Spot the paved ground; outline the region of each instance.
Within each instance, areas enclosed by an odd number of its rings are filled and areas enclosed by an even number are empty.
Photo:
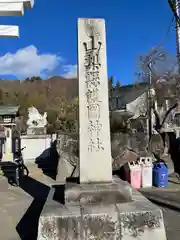
[[[6,240],[12,240],[21,239],[18,234],[16,230],[16,227],[23,216],[24,215],[31,204],[33,200],[33,198],[21,190],[19,189],[15,189],[10,189],[6,190],[8,191],[0,192],[0,230],[1,228],[0,235],[0,239]]]
[[[150,200],[154,201],[155,203],[159,205],[163,211],[164,219],[166,230],[168,240],[176,240],[180,239],[179,234],[180,236],[180,181],[173,181],[177,183],[169,182],[168,188],[153,188],[155,187],[140,190],[141,193]]]
[[[180,239],[180,212],[179,212],[162,207],[164,208],[162,208],[163,212],[164,218],[166,230],[167,236],[167,240],[176,240]]]
[[[30,173],[30,177],[25,179],[23,185],[20,187],[12,187],[7,183],[7,179],[0,176],[0,240],[16,240],[20,239],[27,240],[35,240],[36,237],[38,218],[49,190],[47,186],[48,184],[54,182],[43,175],[41,171],[34,166],[29,166]],[[180,233],[180,211],[176,211],[168,209],[163,207],[162,209],[163,211],[167,233],[168,240],[178,240]]]
[[[172,208],[172,207],[176,208],[180,210],[180,184],[176,184],[169,182],[169,186],[165,188],[159,188],[151,187],[153,188],[140,189],[140,192],[147,198],[152,201],[154,201],[158,204],[165,204],[170,207]]]
[[[0,176],[0,240],[16,240],[20,239],[27,240],[35,240],[36,237],[38,218],[44,204],[47,195],[50,189],[45,185],[52,182],[47,177],[43,175],[41,171],[33,167],[35,166],[29,166],[30,173],[30,177],[24,179],[20,187],[13,187],[7,183],[7,178]],[[36,180],[39,179],[39,181]]]

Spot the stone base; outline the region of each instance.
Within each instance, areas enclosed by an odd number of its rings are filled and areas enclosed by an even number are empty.
[[[122,181],[118,178],[115,178],[112,183],[81,184],[67,185],[69,184],[66,185],[65,196],[65,203],[68,204],[75,205],[79,204],[81,205],[98,204],[96,205],[103,204],[109,204],[120,203],[131,202],[132,188],[124,182]]]
[[[38,240],[45,240],[43,239],[54,240],[58,239],[65,240],[86,240],[90,239],[95,240],[132,240],[136,239],[140,240],[157,239],[166,240],[162,211],[150,202],[138,192],[130,187],[129,184],[120,180],[116,180],[111,184],[91,184],[68,187],[65,192],[65,204],[60,204],[59,201],[62,196],[59,188],[53,187],[51,189],[39,220],[38,233]]]
[[[46,134],[46,128],[44,127],[38,127],[36,128],[27,128],[27,135],[42,135]]]

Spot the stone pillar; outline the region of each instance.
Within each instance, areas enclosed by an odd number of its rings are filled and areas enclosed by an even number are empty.
[[[3,161],[13,161],[12,145],[12,130],[9,126],[9,129],[7,126],[6,130],[6,134],[5,149],[5,154],[3,154],[2,162]]]
[[[7,128],[6,133],[6,138],[7,148],[7,152],[12,152],[12,129],[11,128]]]
[[[110,134],[109,109],[108,90],[107,68],[106,55],[106,38],[105,23],[104,19],[78,19],[78,63],[79,85],[79,117],[80,163],[80,183],[105,182],[112,182],[112,166],[111,157]]]

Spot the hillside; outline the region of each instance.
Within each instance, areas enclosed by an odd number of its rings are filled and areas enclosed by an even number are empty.
[[[0,80],[0,100],[1,104],[19,104],[23,106],[27,105],[35,105],[44,111],[44,108],[48,109],[52,105],[61,97],[71,102],[77,95],[78,91],[77,79],[67,79],[60,77],[56,76],[48,79],[49,80],[34,79],[30,79],[22,81],[18,80]]]
[[[38,77],[34,77],[23,81],[17,80],[0,80],[0,104],[5,105],[20,105],[21,113],[26,120],[27,116],[27,108],[30,106],[34,106],[41,112],[48,111],[48,119],[50,124],[57,124],[58,121],[64,121],[65,116],[69,121],[75,120],[76,118],[78,87],[77,79],[67,79],[57,76],[50,78],[46,80],[42,80]],[[56,127],[59,129],[59,123]]]
[[[20,114],[22,117],[20,124],[20,128],[23,128],[23,132],[26,127],[27,113],[27,107],[34,106],[38,109],[40,113],[47,112],[48,116],[48,121],[49,123],[48,128],[52,131],[56,130],[69,131],[75,131],[77,125],[78,111],[78,83],[77,79],[66,79],[59,76],[55,76],[43,81],[40,77],[36,77],[28,78],[22,81],[18,80],[12,80],[0,79],[0,105],[20,105]],[[118,80],[115,87],[113,84],[113,77],[110,77],[108,84],[109,84],[109,89],[119,89],[121,86]]]

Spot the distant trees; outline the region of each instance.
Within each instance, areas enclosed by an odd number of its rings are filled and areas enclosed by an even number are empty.
[[[47,116],[48,124],[47,129],[49,133],[57,130],[68,131],[77,131],[78,113],[78,84],[77,79],[64,79],[60,77],[54,77],[47,80],[42,80],[40,76],[35,76],[30,78],[26,78],[24,81],[14,80],[13,81],[3,80],[0,81],[0,104],[7,105],[20,105],[20,115],[24,117],[18,122],[18,128],[21,129],[20,125],[22,125],[23,132],[26,125],[28,115],[27,111],[29,107],[33,106],[37,108],[40,113],[47,112]],[[109,82],[108,80],[109,89],[113,89],[120,88],[120,82],[115,83],[113,77],[110,77]]]
[[[114,78],[115,77],[111,76],[108,81],[108,86],[109,90],[113,89],[114,87]]]
[[[39,76],[34,76],[30,78],[29,77],[24,80],[27,81],[32,82],[41,80],[43,79]]]
[[[119,79],[116,84],[116,89],[120,89],[121,86],[120,81]]]
[[[117,80],[115,83],[114,78],[112,75],[108,80],[108,83],[109,93],[113,91],[113,90],[120,89],[121,85],[120,80]]]
[[[49,132],[53,132],[57,130],[68,131],[76,131],[77,120],[78,94],[77,80],[70,79],[66,80],[60,77],[53,77],[51,81],[51,79],[46,80],[42,80],[40,76],[36,76],[31,78],[27,78],[23,81],[15,80],[11,81],[5,80],[0,80],[0,105],[20,105],[20,115],[24,117],[18,120],[18,129],[23,129],[26,127],[26,123],[28,115],[28,107],[33,106],[37,108],[40,113],[47,112],[49,125],[48,123],[47,128]]]
[[[0,89],[0,104],[3,104],[3,91],[4,90]]]

